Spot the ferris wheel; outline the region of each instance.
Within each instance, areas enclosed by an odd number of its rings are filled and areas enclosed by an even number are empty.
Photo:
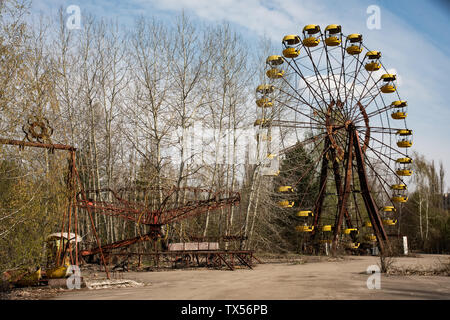
[[[267,157],[282,157],[297,148],[303,148],[311,161],[300,164],[291,163],[289,168],[262,171],[265,176],[276,176],[281,183],[276,190],[280,197],[278,205],[282,208],[294,211],[298,218],[296,230],[304,235],[312,244],[330,243],[334,249],[344,243],[347,248],[357,249],[363,243],[371,243],[383,252],[388,242],[389,232],[393,232],[398,220],[399,209],[408,200],[406,178],[412,175],[412,160],[407,151],[412,145],[412,131],[407,126],[407,102],[401,99],[397,89],[398,80],[394,70],[385,68],[381,61],[381,52],[367,49],[363,43],[363,36],[356,33],[344,36],[340,25],[331,24],[322,31],[319,25],[308,25],[304,27],[301,35],[287,35],[282,39],[282,55],[270,55],[266,61],[266,71],[267,81],[256,88],[258,116],[255,126],[268,137],[276,130],[284,130],[281,153],[274,156],[267,148]]]

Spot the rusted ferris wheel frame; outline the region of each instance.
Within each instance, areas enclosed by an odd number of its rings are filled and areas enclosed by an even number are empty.
[[[394,83],[396,75],[389,74],[379,60],[381,54],[376,51],[369,51],[362,43],[362,35],[356,34],[343,36],[340,25],[329,25],[323,34],[318,25],[308,25],[303,30],[304,40],[294,34],[283,37],[283,56],[274,55],[267,58],[269,83],[258,86],[257,93],[262,94],[257,100],[258,110],[262,110],[263,119],[255,122],[261,129],[275,127],[310,129],[312,134],[307,140],[298,142],[303,146],[313,142],[315,151],[322,145],[324,150],[317,159],[305,172],[296,184],[300,183],[307,172],[317,170],[317,164],[322,163],[318,173],[319,189],[313,209],[314,215],[312,226],[299,229],[311,233],[311,240],[318,234],[324,200],[327,190],[328,171],[333,172],[337,201],[337,207],[332,245],[336,248],[339,234],[344,218],[351,238],[355,241],[357,235],[349,230],[355,230],[347,206],[347,201],[354,201],[356,213],[360,215],[357,202],[353,188],[358,187],[381,252],[384,251],[388,238],[377,206],[373,197],[368,178],[369,173],[381,186],[380,190],[394,205],[394,201],[404,202],[407,197],[390,197],[385,185],[390,182],[384,175],[390,173],[399,184],[389,186],[394,190],[407,190],[402,177],[410,175],[412,170],[393,170],[390,166],[391,161],[398,163],[412,163],[408,154],[392,147],[392,134],[411,135],[411,130],[391,127],[388,112],[395,107],[399,110],[392,114],[393,119],[406,119],[406,113],[400,109],[406,106],[406,102],[400,99]],[[295,119],[265,118],[266,111],[277,105],[296,114]],[[395,92],[399,100],[387,106],[381,93]],[[287,80],[294,73],[303,83],[304,87],[298,87]],[[373,77],[372,71],[384,69],[386,73],[378,80]],[[397,143],[397,147],[408,147],[412,144],[409,139]],[[382,124],[378,126],[369,123],[378,116]],[[306,195],[312,184],[313,178],[302,192]],[[367,52],[361,60],[359,55],[365,48]],[[279,68],[284,62],[289,66],[286,70]],[[395,211],[394,206],[385,206],[386,210]],[[274,89],[278,89],[281,96],[273,95]],[[382,172],[376,172],[379,165],[384,166]],[[393,160],[393,154],[405,157]],[[295,105],[287,103],[283,95]],[[353,194],[354,199],[350,200],[349,194]],[[275,84],[279,80],[284,86]],[[262,87],[271,89],[263,92]],[[369,107],[377,109],[368,111]],[[363,75],[364,68],[368,73]],[[353,63],[354,71],[350,69]],[[341,167],[344,174],[342,178]]]

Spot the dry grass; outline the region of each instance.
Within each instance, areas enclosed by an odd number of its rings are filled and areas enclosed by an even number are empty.
[[[401,267],[403,268],[395,267],[391,267],[387,274],[398,275],[410,275],[433,276],[450,276],[450,257],[445,259],[441,260],[433,266],[424,267],[426,266],[421,266]]]

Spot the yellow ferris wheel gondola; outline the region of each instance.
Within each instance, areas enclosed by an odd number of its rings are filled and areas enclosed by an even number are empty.
[[[297,214],[298,217],[313,217],[314,215],[314,213],[312,211],[308,210],[301,210],[303,211],[298,211]]]
[[[391,189],[394,190],[400,191],[407,190],[407,186],[404,184],[393,184],[392,186],[391,184]]]
[[[396,219],[386,219],[382,221],[383,224],[388,226],[392,226],[396,225],[397,221]]]
[[[400,176],[411,176],[413,173],[413,171],[409,169],[398,169],[397,171],[396,169],[396,174]]]
[[[278,192],[283,193],[294,192],[294,188],[291,186],[279,186],[277,189]]]
[[[289,58],[295,58],[299,56],[300,52],[300,48],[298,48],[298,46],[300,42],[301,41],[299,36],[297,35],[287,35],[283,38],[282,42],[285,47],[285,48],[282,53],[284,57]]]
[[[257,94],[261,94],[264,95],[272,93],[274,90],[274,86],[272,85],[266,84],[262,84],[258,86],[257,86],[256,90]]]
[[[400,203],[404,203],[408,201],[408,197],[406,196],[396,195],[398,196],[394,196],[390,199],[394,202]]]
[[[408,148],[412,146],[412,140],[411,138],[412,134],[412,130],[408,129],[400,129],[399,131],[398,129],[396,135],[397,133],[398,138],[397,142],[397,146],[401,148]]]
[[[395,212],[396,210],[394,206],[385,206],[381,208],[382,211],[387,212]]]
[[[344,229],[344,234],[348,235],[352,233],[357,233],[358,231],[358,229],[356,228],[346,228],[348,229]]]
[[[380,89],[382,93],[392,93],[396,91],[396,86],[395,88],[394,82],[396,79],[396,75],[394,74],[383,74],[380,79],[381,80],[382,80],[387,83],[380,88]]]
[[[278,202],[278,205],[283,208],[291,208],[293,207],[295,202],[293,201],[285,200],[283,200]]]
[[[348,54],[353,55],[357,55],[361,53],[363,49],[362,48],[362,36],[363,35],[359,34],[354,33],[356,34],[351,34],[347,37],[347,41],[349,41],[351,45],[347,46],[346,50]]]
[[[272,99],[267,96],[272,93],[273,93],[274,89],[274,85],[263,84],[259,85],[256,89],[256,93],[257,97],[256,103],[258,107],[265,108],[272,107],[273,105]]]
[[[381,64],[379,61],[379,60],[381,56],[381,52],[377,51],[370,51],[366,53],[366,58],[370,61],[366,64],[365,65],[365,69],[370,72],[376,71],[380,69],[381,68]]]
[[[391,107],[394,109],[392,113],[391,112],[391,117],[396,120],[401,120],[406,118],[407,116],[406,108],[407,106],[407,102],[403,100],[398,100],[400,101],[395,101],[391,103]]]
[[[398,166],[396,170],[396,174],[400,176],[411,176],[413,172],[410,167],[412,163],[412,159],[409,157],[402,157],[404,158],[400,158],[396,159]]]
[[[321,32],[320,31],[320,25],[310,24],[311,25],[306,25],[303,29],[303,37],[302,44],[306,47],[313,47],[317,46],[320,42],[320,38],[316,35]]]
[[[271,67],[271,69],[267,70],[266,74],[268,78],[274,79],[281,78],[284,74],[284,70],[279,69],[277,66],[283,64],[284,60],[282,56],[278,55],[271,55],[266,59],[266,63]]]
[[[338,46],[342,41],[341,26],[336,24],[330,24],[332,25],[328,25],[325,29],[325,42],[327,46]]]
[[[296,226],[296,230],[300,232],[312,232],[314,230],[314,226],[300,225],[298,226]]]

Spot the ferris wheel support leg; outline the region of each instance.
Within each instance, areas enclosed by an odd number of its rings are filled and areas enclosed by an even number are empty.
[[[366,173],[364,163],[364,154],[361,147],[357,131],[356,132],[356,128],[353,132],[354,140],[355,154],[357,163],[358,173],[360,184],[361,192],[369,218],[372,224],[374,232],[379,244],[380,253],[384,253],[386,248],[385,249],[385,244],[388,244],[388,238],[383,226],[381,218],[378,212],[376,204],[370,192]]]
[[[320,190],[319,191],[319,195],[316,201],[314,211],[315,215],[313,225],[313,230],[311,234],[311,239],[313,242],[317,234],[317,230],[320,219],[322,208],[324,198],[326,190],[327,181],[328,165],[328,160],[326,156],[327,150],[330,145],[330,141],[326,137],[324,145],[324,153],[322,158],[322,162],[321,173],[319,183]]]
[[[340,173],[338,161],[337,163],[336,158],[336,154],[334,149],[331,149],[332,159],[334,159],[333,162],[333,168],[335,179],[335,183],[338,196],[338,207],[340,208],[341,205],[343,200],[343,193],[342,178]],[[346,221],[346,223],[348,228],[353,228],[353,223],[352,225],[351,217],[348,212],[349,211],[345,209],[344,214]],[[356,236],[355,234],[351,234],[351,236],[354,242],[356,241]]]
[[[346,168],[344,182],[344,188],[340,204],[337,218],[335,222],[335,225],[333,237],[332,250],[333,254],[336,254],[338,238],[340,231],[344,215],[347,210],[347,203],[348,197],[350,193],[350,188],[352,177],[352,170],[353,148],[353,142],[354,138],[353,134],[349,134],[349,139],[348,148],[346,156]]]

